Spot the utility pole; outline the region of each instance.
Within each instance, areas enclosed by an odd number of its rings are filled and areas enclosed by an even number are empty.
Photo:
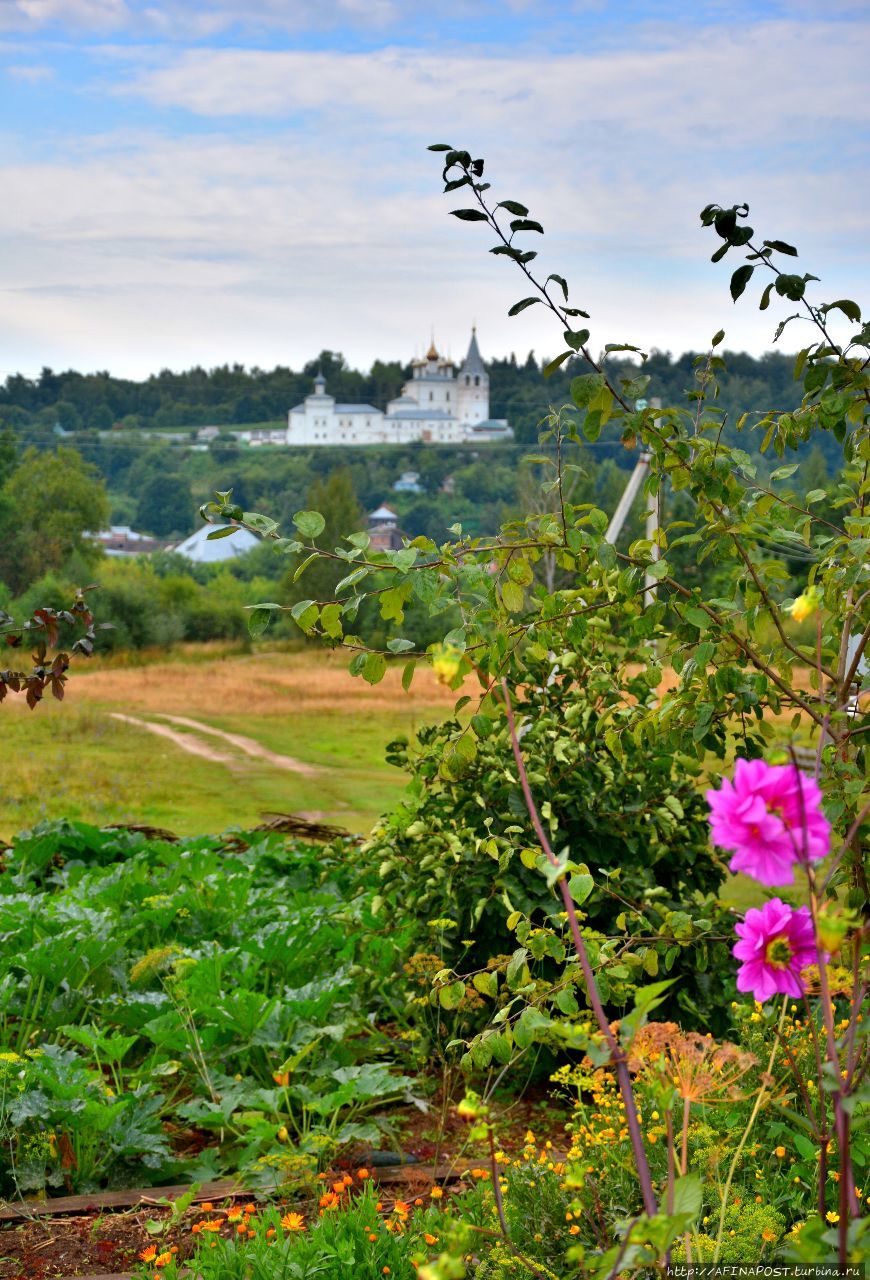
[[[605,535],[606,541],[615,544],[644,482],[649,474],[652,454],[646,450],[641,453],[615,510]],[[660,549],[658,543],[658,533],[660,521],[660,493],[647,494],[645,538],[652,543],[652,560],[660,559]],[[647,608],[654,603],[657,579],[647,571],[645,578],[644,604]],[[644,409],[649,405],[645,400],[637,400],[635,409]],[[654,408],[661,408],[661,401],[657,397],[648,403]]]

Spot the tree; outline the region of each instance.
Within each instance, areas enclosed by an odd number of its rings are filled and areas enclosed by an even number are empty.
[[[17,467],[0,491],[0,514],[4,527],[0,531],[0,577],[17,593],[47,571],[61,566],[76,552],[88,561],[98,559],[101,549],[85,535],[106,526],[110,509],[105,487],[96,468],[84,460],[76,450],[62,446],[53,451],[41,452],[31,446],[24,452]]]
[[[135,520],[142,530],[160,536],[189,531],[194,515],[194,506],[188,482],[181,475],[160,473],[148,478],[139,492]]]
[[[15,433],[11,426],[7,424],[0,431],[0,489],[4,485],[15,469],[17,464],[17,442]]]
[[[325,479],[317,478],[308,490],[306,501],[308,509],[322,513],[326,523],[323,531],[317,538],[318,546],[329,552],[348,535],[363,528],[364,516],[354,491],[349,471],[345,468],[334,472]],[[304,555],[298,558],[284,583],[291,602],[309,598],[330,599],[334,596],[336,584],[349,572],[345,561],[320,558],[313,562],[297,580],[293,580],[295,569],[306,559]]]

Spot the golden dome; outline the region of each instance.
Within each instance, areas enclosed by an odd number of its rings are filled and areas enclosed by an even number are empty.
[[[426,357],[427,360],[439,360],[439,354],[435,346],[433,339],[427,352]]]

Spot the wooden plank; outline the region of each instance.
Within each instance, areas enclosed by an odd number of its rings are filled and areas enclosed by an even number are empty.
[[[59,1280],[133,1280],[132,1273],[114,1273],[110,1274],[90,1275],[86,1276],[76,1275],[62,1276]]]
[[[106,1192],[4,1204],[0,1210],[0,1221],[73,1215],[112,1209],[130,1209],[142,1204],[154,1205],[160,1198],[176,1199],[190,1192],[190,1185],[180,1185],[143,1188],[114,1192]],[[235,1180],[228,1179],[201,1185],[193,1198],[194,1203],[232,1197],[237,1198],[249,1196],[249,1192]]]
[[[175,1200],[190,1192],[190,1185],[179,1185],[143,1188],[114,1192],[106,1192],[4,1204],[0,1209],[0,1221],[12,1221],[66,1216],[136,1208],[142,1205],[154,1206],[161,1199]],[[437,1183],[452,1182],[466,1175],[473,1169],[488,1167],[485,1162],[441,1163],[437,1166],[413,1163],[371,1169],[371,1177],[381,1185],[398,1185],[419,1178]],[[231,1178],[202,1185],[193,1198],[193,1203],[228,1199],[253,1198],[254,1194]],[[92,1276],[80,1280],[96,1280]]]

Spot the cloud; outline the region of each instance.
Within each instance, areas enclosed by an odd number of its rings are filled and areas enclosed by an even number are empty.
[[[24,83],[33,84],[52,80],[56,74],[52,67],[44,65],[10,65],[3,68],[4,72],[13,79]]]
[[[125,0],[4,0],[0,7],[0,30],[25,31],[60,24],[69,30],[110,30],[120,28],[131,20],[131,11]]]
[[[703,347],[724,319],[728,344],[758,351],[769,346],[779,314],[755,312],[748,294],[735,309],[726,289],[732,263],[709,264],[715,240],[698,226],[698,210],[709,201],[749,200],[759,230],[798,244],[804,268],[824,277],[821,297],[851,296],[870,281],[864,234],[866,198],[860,146],[870,110],[863,88],[868,28],[857,22],[813,23],[782,20],[704,30],[648,29],[604,50],[560,53],[388,47],[357,53],[105,44],[91,50],[99,69],[81,91],[88,104],[110,105],[111,129],[0,139],[0,253],[6,262],[0,296],[0,337],[8,362],[106,367],[139,375],[158,367],[227,361],[299,364],[325,346],[341,349],[356,364],[381,355],[409,356],[431,327],[458,351],[476,317],[486,356],[515,350],[555,354],[562,337],[537,307],[510,321],[505,312],[527,290],[503,260],[488,255],[486,232],[448,217],[437,158],[424,150],[433,141],[457,142],[483,155],[499,196],[526,200],[547,229],[539,263],[570,278],[573,302],[592,313],[593,343],[624,340],[676,350]],[[309,11],[301,2],[265,6],[285,20]],[[338,12],[335,0],[323,0],[324,19]],[[221,19],[238,9],[227,1],[214,12]]]

